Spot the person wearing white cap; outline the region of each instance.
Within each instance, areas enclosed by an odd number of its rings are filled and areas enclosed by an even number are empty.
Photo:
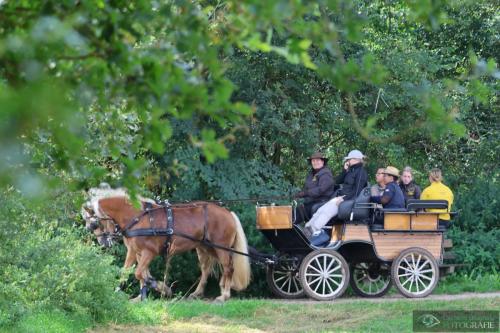
[[[342,201],[355,199],[367,184],[368,175],[363,166],[363,161],[365,157],[359,150],[352,150],[344,160],[344,169],[341,175],[336,178],[336,184],[343,184],[343,186],[336,197],[330,200],[317,211],[306,225],[306,227],[310,228],[313,234],[311,241],[311,244],[315,246],[319,246],[327,242],[330,238],[322,228],[327,224],[330,219],[337,215],[338,211],[338,207]]]

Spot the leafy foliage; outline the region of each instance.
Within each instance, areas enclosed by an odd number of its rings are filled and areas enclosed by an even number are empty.
[[[53,309],[60,309],[70,313],[89,315],[95,320],[102,320],[115,313],[119,312],[125,301],[124,295],[114,292],[117,282],[117,269],[112,265],[114,260],[111,256],[103,255],[98,248],[81,242],[81,232],[76,232],[68,214],[74,204],[74,197],[67,200],[58,200],[58,204],[41,206],[34,205],[14,191],[10,190],[1,194],[0,238],[2,242],[0,248],[0,263],[2,267],[0,274],[0,327],[13,322],[21,316],[42,310]]]
[[[38,307],[54,307],[71,312],[88,312],[100,320],[122,303],[122,296],[112,292],[125,249],[114,249],[110,256],[100,253],[69,217],[73,217],[81,201],[76,191],[104,181],[128,187],[131,192],[173,200],[264,198],[286,197],[301,186],[308,168],[306,157],[315,150],[324,150],[334,173],[341,171],[341,158],[354,147],[369,155],[368,170],[389,164],[416,168],[416,181],[424,187],[427,182],[426,170],[440,166],[457,198],[455,208],[461,212],[450,233],[461,261],[469,264],[463,271],[498,272],[498,157],[499,139],[497,9],[491,1],[284,1],[100,1],[39,1],[0,1],[0,184],[3,188],[0,227],[0,260],[5,269],[0,272],[0,323],[7,323]],[[255,229],[254,203],[241,202],[228,207],[238,213],[251,244],[263,251],[273,251]],[[178,290],[187,291],[198,275],[193,253],[174,260],[169,281],[179,280]],[[254,282],[246,293],[259,296],[266,293],[264,270],[253,266]],[[164,264],[158,259],[151,268],[154,275],[161,278]]]

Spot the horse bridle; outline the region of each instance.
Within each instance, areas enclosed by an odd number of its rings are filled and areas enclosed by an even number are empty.
[[[117,238],[121,236],[120,227],[113,218],[109,217],[99,217],[96,212],[92,207],[92,214],[87,210],[86,210],[89,215],[88,219],[90,221],[87,227],[87,231],[93,232],[99,228],[102,230],[102,234],[96,237],[105,237],[107,240],[109,237],[113,238]],[[111,223],[113,224],[114,230],[112,233],[108,231],[104,223]]]

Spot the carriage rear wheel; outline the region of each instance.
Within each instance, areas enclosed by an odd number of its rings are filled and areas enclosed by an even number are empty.
[[[306,294],[310,297],[317,300],[324,301],[332,300],[342,295],[347,288],[350,274],[348,265],[345,259],[336,251],[321,249],[309,253],[302,261],[300,269],[300,277],[302,285]]]
[[[363,262],[361,263],[356,263],[351,265],[351,271],[350,284],[353,290],[358,296],[365,297],[380,297],[386,294],[391,287],[390,267],[386,267],[382,264],[377,262]]]
[[[402,295],[406,297],[413,298],[425,297],[431,293],[437,285],[439,278],[439,267],[433,255],[428,251],[422,248],[415,247],[402,251],[400,254],[393,262],[391,270],[391,274],[395,285]]]
[[[299,267],[300,261],[296,260],[285,260],[289,258],[285,258],[282,262],[277,265],[269,266],[267,268],[266,276],[269,287],[273,294],[281,298],[290,299],[294,299],[301,298],[305,296],[304,290],[301,284],[299,276]]]

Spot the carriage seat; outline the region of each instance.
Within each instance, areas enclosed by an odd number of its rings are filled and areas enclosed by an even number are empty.
[[[371,195],[370,191],[370,187],[365,187],[358,196],[355,200],[347,200],[343,202],[339,205],[339,209],[337,217],[338,220],[346,221],[351,220],[351,211],[353,214],[353,220],[365,220],[369,218],[372,211],[372,206],[370,203],[370,199]]]
[[[407,202],[407,206],[406,206],[408,211],[415,211],[425,209],[444,209],[448,210],[448,201],[446,200],[427,200],[413,199],[409,199]]]

